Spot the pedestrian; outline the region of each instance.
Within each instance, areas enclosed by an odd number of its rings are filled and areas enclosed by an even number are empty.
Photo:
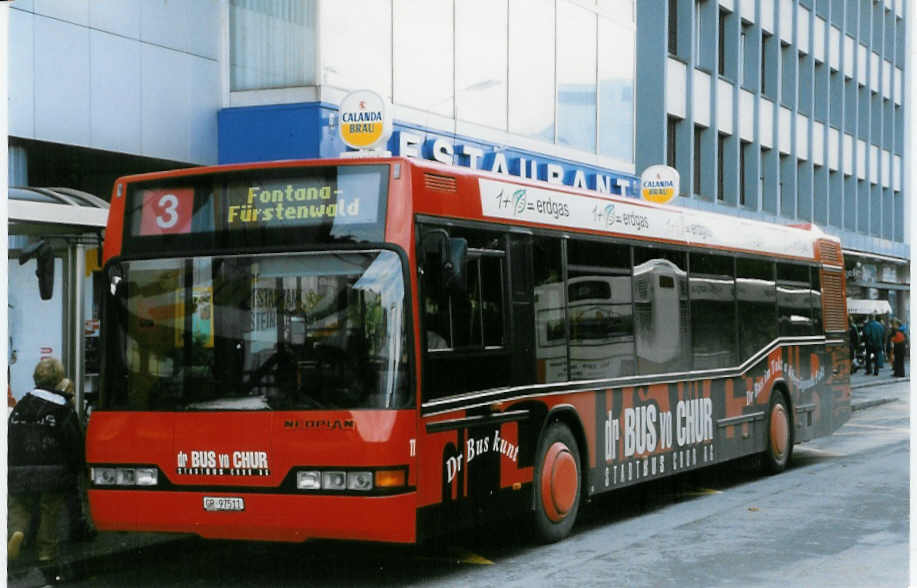
[[[890,338],[894,348],[894,377],[905,377],[905,366],[904,368],[906,353],[907,337],[904,331],[901,327],[901,321],[896,319],[893,324],[893,330]]]
[[[895,320],[887,316],[883,319],[882,323],[885,330],[885,342],[883,347],[884,357],[888,359],[889,368],[893,370],[894,356],[894,351],[891,339],[893,333],[894,323]]]
[[[848,339],[850,358],[851,362],[855,359],[856,350],[859,344],[859,333],[856,325],[853,316],[848,315],[849,328],[848,331]]]
[[[867,346],[866,373],[869,374],[872,370],[872,374],[878,376],[879,370],[883,364],[882,360],[883,348],[885,340],[885,331],[874,314],[864,327],[863,334],[866,340]]]
[[[85,467],[76,475],[76,484],[72,492],[67,492],[67,507],[69,522],[70,539],[74,541],[84,541],[94,538],[97,534],[89,515],[87,491],[88,483]],[[75,396],[73,382],[68,378],[64,378],[57,386],[57,390],[66,397],[70,406],[74,406]],[[81,426],[80,430],[81,438],[85,437]]]
[[[39,564],[56,575],[57,570],[52,566],[58,556],[58,518],[66,500],[66,494],[73,491],[77,474],[83,462],[82,437],[76,413],[63,394],[56,390],[64,376],[64,367],[58,359],[49,357],[39,360],[33,374],[35,388],[19,400],[9,417],[8,436],[8,492],[9,518],[8,561],[17,558],[26,535],[30,533],[30,514],[37,505],[39,512],[39,523],[35,534]]]

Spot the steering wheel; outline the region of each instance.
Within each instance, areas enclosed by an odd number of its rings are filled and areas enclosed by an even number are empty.
[[[338,406],[349,407],[354,406],[362,399],[364,392],[358,368],[352,356],[344,350],[334,346],[324,345],[317,345],[313,350],[316,367],[316,375],[322,399],[330,406]]]

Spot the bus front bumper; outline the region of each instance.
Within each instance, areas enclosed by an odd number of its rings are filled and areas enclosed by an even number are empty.
[[[386,496],[347,496],[151,490],[90,489],[88,494],[93,521],[99,530],[186,533],[196,534],[205,538],[297,542],[313,539],[334,539],[406,543],[414,543],[416,539],[416,492]],[[216,498],[238,499],[225,502],[240,510],[205,510],[205,499]]]

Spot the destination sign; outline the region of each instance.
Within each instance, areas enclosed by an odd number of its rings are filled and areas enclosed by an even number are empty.
[[[254,170],[188,177],[131,186],[128,193],[127,224],[128,248],[133,247],[131,237],[189,236],[231,234],[246,238],[247,243],[289,242],[292,237],[282,238],[270,230],[313,229],[319,231],[310,238],[349,238],[360,241],[382,239],[389,170],[387,165],[351,165],[265,170]],[[301,243],[305,235],[300,235],[294,242]],[[257,233],[256,242],[249,238]]]
[[[376,221],[377,202],[357,194],[348,195],[335,185],[320,183],[292,181],[251,186],[229,189],[224,219],[225,226],[230,229],[253,225],[268,226],[285,226],[330,221],[342,223],[366,223]]]

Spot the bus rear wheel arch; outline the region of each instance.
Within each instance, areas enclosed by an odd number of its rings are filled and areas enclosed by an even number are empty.
[[[564,423],[555,421],[548,425],[539,443],[533,484],[534,488],[534,498],[533,525],[536,538],[542,543],[552,543],[562,539],[569,535],[578,513],[582,499],[583,489],[582,462],[579,446],[569,427]]]
[[[791,460],[794,442],[793,431],[793,421],[790,406],[785,391],[781,388],[775,387],[772,392],[768,410],[766,444],[762,460],[762,465],[765,472],[775,474],[784,471]]]

